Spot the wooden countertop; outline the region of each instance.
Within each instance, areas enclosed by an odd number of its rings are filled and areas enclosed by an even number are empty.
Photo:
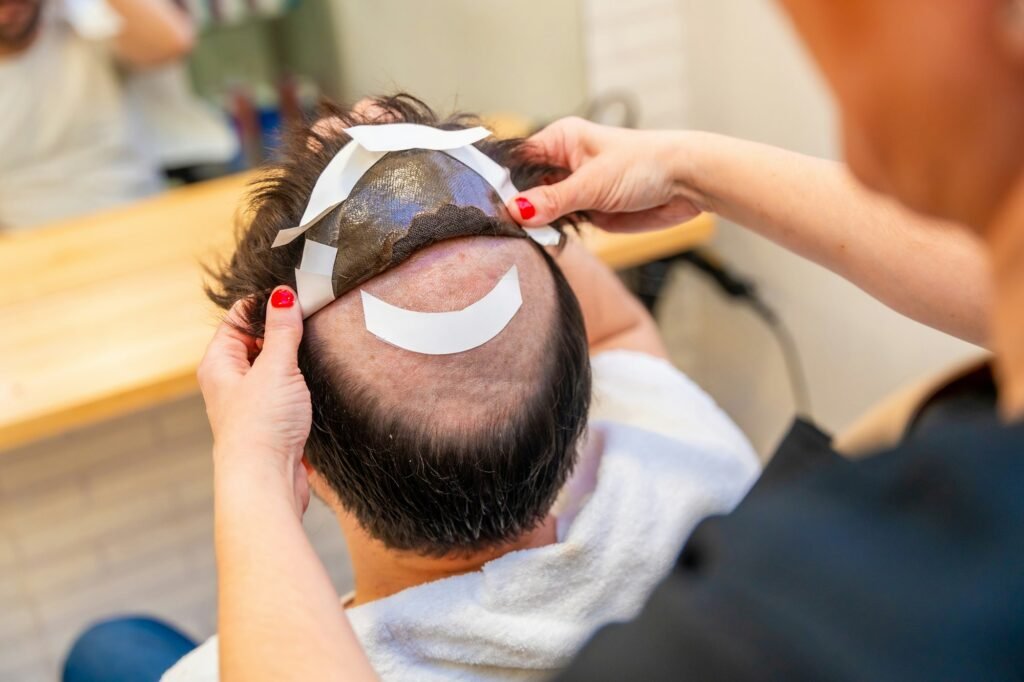
[[[199,263],[231,251],[234,218],[250,176],[243,174],[174,190],[128,207],[29,231],[0,234],[0,271],[5,275],[0,300],[0,450],[152,405],[196,390],[195,371],[219,315],[201,291],[202,273]],[[625,268],[676,253],[708,240],[715,230],[712,217],[704,216],[669,230],[639,235],[614,235],[587,229],[584,240],[611,267]]]

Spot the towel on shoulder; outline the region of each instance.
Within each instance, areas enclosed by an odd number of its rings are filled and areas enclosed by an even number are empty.
[[[555,505],[560,541],[549,546],[512,552],[484,565],[480,571],[421,585],[347,611],[354,629],[382,680],[542,680],[564,667],[590,636],[604,624],[634,618],[658,582],[667,574],[686,539],[701,518],[731,510],[753,483],[759,470],[756,456],[741,432],[701,389],[665,361],[634,352],[612,351],[593,358],[594,397],[588,433],[575,473]],[[216,638],[212,638],[164,675],[165,682],[216,681],[217,677]]]

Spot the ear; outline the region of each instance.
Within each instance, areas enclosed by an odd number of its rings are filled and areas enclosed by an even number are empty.
[[[1024,0],[991,0],[994,8],[994,27],[996,43],[1005,57],[1010,60],[1015,68],[1024,70]]]
[[[315,470],[304,456],[301,461],[306,472],[310,488],[314,494],[333,510],[337,511],[341,506],[337,495],[321,474]]]

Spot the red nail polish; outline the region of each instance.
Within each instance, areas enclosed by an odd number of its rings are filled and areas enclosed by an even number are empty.
[[[273,307],[278,308],[289,308],[295,303],[295,296],[290,290],[284,289],[278,289],[272,294],[270,302]]]
[[[527,199],[523,197],[516,197],[515,202],[520,212],[522,219],[527,220],[533,218],[536,213],[536,210],[532,203]]]

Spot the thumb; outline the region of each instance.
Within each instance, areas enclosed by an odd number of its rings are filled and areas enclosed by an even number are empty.
[[[554,184],[538,186],[520,193],[509,202],[508,209],[513,217],[523,225],[529,227],[547,225],[558,218],[575,211],[602,208],[594,204],[596,200],[595,184],[587,181],[586,167],[582,167],[567,178]]]
[[[267,310],[263,347],[258,360],[267,359],[273,363],[285,366],[294,366],[297,362],[297,354],[303,331],[303,321],[301,308],[298,303],[294,291],[288,287],[279,287],[272,293]]]

